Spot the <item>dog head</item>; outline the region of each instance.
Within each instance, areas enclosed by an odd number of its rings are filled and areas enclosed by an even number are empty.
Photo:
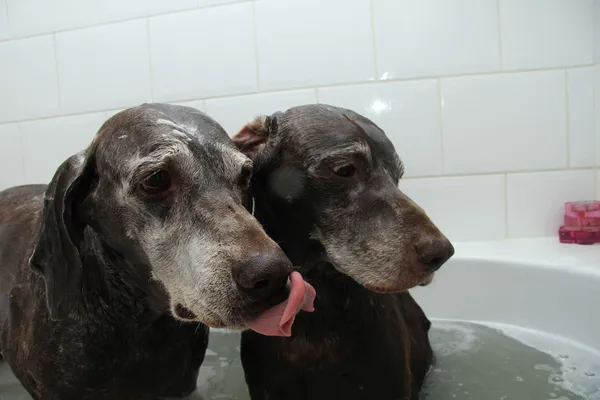
[[[221,126],[204,114],[192,108],[159,104],[146,104],[120,112],[103,124],[88,149],[65,160],[57,171],[46,192],[41,225],[35,249],[30,261],[32,268],[42,274],[46,281],[48,305],[53,319],[64,318],[70,311],[82,286],[82,268],[89,267],[89,238],[94,237],[93,255],[101,254],[101,263],[110,263],[123,277],[136,276],[136,285],[155,285],[164,295],[164,309],[170,309],[176,318],[203,322],[212,327],[241,327],[272,306],[285,300],[291,264],[280,248],[265,233],[260,225],[246,210],[251,199],[248,195],[252,169],[252,161],[237,150]]]
[[[257,217],[269,229],[279,232],[272,235],[282,240],[282,246],[295,265],[314,261],[319,257],[307,243],[298,253],[295,247],[309,239],[317,243],[324,251],[325,261],[366,288],[378,292],[398,292],[430,282],[434,272],[453,255],[453,247],[420,207],[399,190],[398,184],[403,174],[403,165],[392,144],[381,129],[368,119],[352,111],[326,105],[307,105],[292,108],[283,113],[260,117],[246,126],[233,139],[237,146],[254,160],[255,170],[253,182],[260,212]]]

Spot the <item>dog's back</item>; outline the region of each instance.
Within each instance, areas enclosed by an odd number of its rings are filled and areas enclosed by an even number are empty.
[[[42,281],[37,285],[21,285],[20,283],[30,279],[38,279],[30,273],[27,263],[22,261],[28,259],[26,252],[31,251],[31,244],[35,239],[39,217],[43,204],[43,195],[47,185],[28,185],[10,188],[0,192],[0,323],[5,327],[9,325],[10,301],[11,294],[13,289],[22,290],[39,290],[42,296]],[[9,336],[21,333],[6,329],[1,342],[1,348],[4,357]],[[24,304],[20,304],[21,311],[20,316],[25,318],[31,307]],[[16,327],[21,326],[14,321],[12,325]]]
[[[35,239],[35,235],[39,218],[43,205],[43,194],[47,185],[29,185],[10,188],[0,192],[0,288],[7,283],[7,279],[14,275],[24,255],[23,252],[31,248],[31,244]],[[7,293],[2,289],[0,297]]]

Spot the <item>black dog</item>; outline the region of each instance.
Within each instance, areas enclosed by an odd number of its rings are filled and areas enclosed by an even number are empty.
[[[287,281],[292,268],[288,259],[245,209],[252,162],[237,150],[222,128],[207,116],[192,108],[153,104],[127,110],[106,121],[87,150],[68,159],[60,166],[49,186],[39,185],[16,187],[0,193],[0,338],[3,357],[34,399],[78,399],[152,400],[162,396],[184,396],[195,390],[198,371],[207,346],[208,325],[218,327],[242,327],[288,296]]]
[[[399,190],[397,185],[403,173],[403,166],[392,144],[375,124],[352,111],[324,105],[307,105],[258,119],[247,126],[232,139],[254,162],[253,194],[256,201],[256,215],[269,235],[274,238],[317,291],[314,315],[299,315],[291,338],[270,338],[251,332],[243,332],[241,354],[247,382],[253,400],[311,400],[352,399],[379,400],[416,399],[432,360],[432,352],[428,338],[430,322],[407,291],[411,287],[428,284],[436,270],[453,255],[453,247],[422,210]]]

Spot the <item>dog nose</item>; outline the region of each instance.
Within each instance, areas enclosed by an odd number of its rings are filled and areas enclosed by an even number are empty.
[[[429,241],[423,243],[416,246],[417,257],[422,264],[424,264],[429,272],[435,272],[450,258],[454,255],[454,247],[448,239],[444,238],[444,239]]]
[[[292,267],[291,263],[281,250],[279,249],[269,252],[262,252],[255,255],[242,261],[237,262],[233,267],[232,272],[233,279],[239,290],[244,294],[250,296],[253,300],[258,301],[265,299],[281,290],[286,284],[289,276],[292,271]]]

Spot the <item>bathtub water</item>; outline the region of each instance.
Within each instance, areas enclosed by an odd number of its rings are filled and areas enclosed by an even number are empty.
[[[430,336],[437,360],[426,381],[421,400],[600,400],[600,245],[592,246],[559,245],[554,238],[483,243],[457,244],[455,257],[442,268],[431,285],[411,292],[433,322]],[[212,332],[209,347],[200,375],[198,391],[188,399],[249,400],[239,356],[239,333]],[[30,400],[5,364],[0,363],[0,400]]]
[[[511,399],[524,400],[600,400],[600,353],[564,339],[550,336],[544,333],[500,324],[476,324],[471,322],[449,321],[434,321],[431,338],[437,360],[429,375],[421,396],[421,400],[442,400],[446,399],[467,400],[507,400]]]
[[[548,238],[482,243],[456,243],[456,255],[438,273],[433,283],[427,287],[413,289],[412,294],[433,322],[430,338],[437,356],[437,362],[427,379],[422,400],[600,400],[600,246],[567,245],[558,243],[557,238]]]

